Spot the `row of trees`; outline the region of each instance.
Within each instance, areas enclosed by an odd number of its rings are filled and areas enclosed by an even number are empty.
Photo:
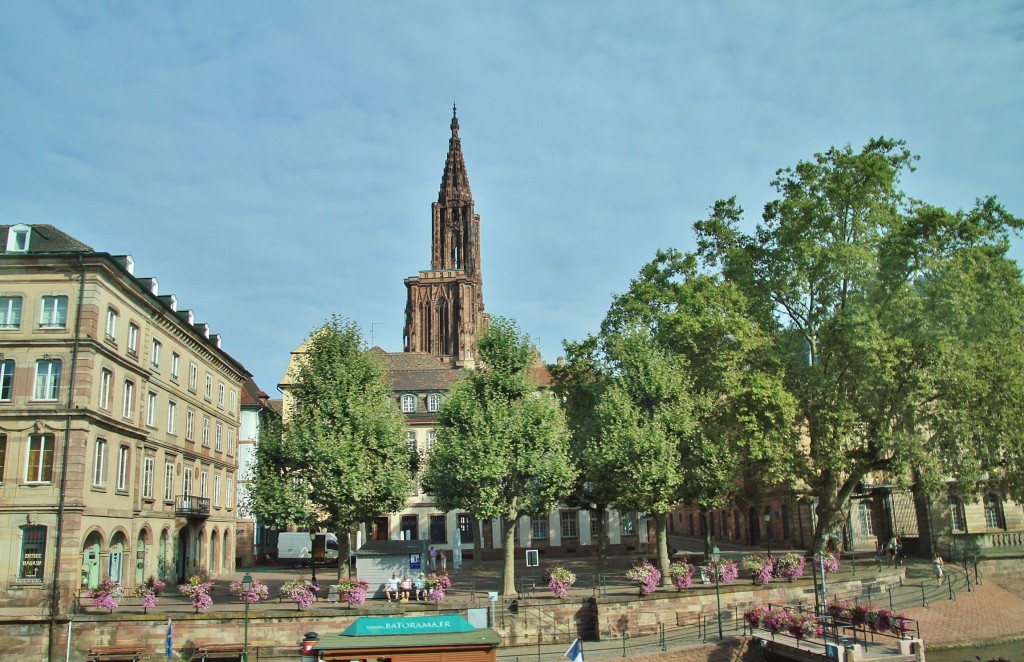
[[[817,499],[815,552],[828,532],[840,528],[854,487],[872,472],[931,491],[950,477],[972,495],[979,480],[997,484],[1017,499],[1024,495],[1024,337],[1022,273],[1008,255],[1010,235],[1022,226],[992,198],[980,199],[970,211],[951,212],[908,198],[899,186],[915,159],[900,141],[879,138],[859,150],[836,148],[778,172],[773,184],[779,196],[765,205],[760,223],[749,224],[734,199],[716,202],[707,218],[695,223],[696,252],[660,251],[612,304],[597,334],[565,345],[567,362],[553,367],[554,393],[539,392],[528,376],[536,356],[529,339],[509,320],[496,319],[479,343],[480,366],[454,384],[439,413],[440,428],[421,480],[440,506],[502,521],[506,558],[503,592],[514,593],[514,524],[521,516],[547,514],[561,502],[595,510],[600,554],[605,555],[607,510],[647,512],[656,522],[659,564],[668,577],[667,515],[679,502],[697,505],[705,512],[725,506],[743,484],[763,490],[786,482],[802,485]],[[312,336],[294,390],[300,405],[289,425],[272,424],[261,437],[252,501],[253,511],[271,527],[299,523],[346,531],[355,524],[403,507],[410,477],[400,415],[390,402],[385,368],[364,351],[357,329],[335,318]]]

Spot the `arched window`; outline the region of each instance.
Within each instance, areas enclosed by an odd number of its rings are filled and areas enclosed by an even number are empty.
[[[950,524],[952,532],[967,532],[964,504],[960,497],[956,495],[950,495],[948,501],[950,516]]]
[[[989,492],[985,497],[984,508],[986,527],[990,529],[1005,529],[1005,519],[1003,515],[1002,503],[998,495]]]
[[[416,396],[411,394],[403,394],[400,399],[401,405],[401,411],[404,413],[412,413],[416,412]]]

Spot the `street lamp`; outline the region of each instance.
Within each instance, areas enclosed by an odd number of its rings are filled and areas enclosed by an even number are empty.
[[[316,571],[316,566],[317,554],[315,542],[316,540],[316,532],[312,528],[309,533],[311,542],[310,549],[311,582],[315,585],[317,584]]]
[[[721,613],[720,590],[720,568],[721,552],[716,544],[712,549],[711,557],[714,565],[715,585],[716,591],[717,619],[719,640],[723,640],[722,618]]]
[[[245,593],[244,620],[244,633],[243,656],[243,662],[248,662],[248,631],[249,609],[250,602],[249,597],[249,592],[252,588],[253,580],[252,576],[247,571],[242,580],[242,586]]]
[[[769,557],[772,556],[770,547],[771,537],[771,523],[772,515],[770,509],[764,513],[764,518],[766,534],[766,538],[767,552]]]

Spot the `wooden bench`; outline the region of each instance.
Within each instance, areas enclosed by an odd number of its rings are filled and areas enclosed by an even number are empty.
[[[128,661],[137,662],[139,656],[144,650],[143,646],[135,645],[98,645],[90,648],[87,659],[90,662],[115,661]]]
[[[245,646],[241,643],[223,643],[221,644],[196,644],[190,660],[204,662],[209,659],[240,659],[245,651]]]

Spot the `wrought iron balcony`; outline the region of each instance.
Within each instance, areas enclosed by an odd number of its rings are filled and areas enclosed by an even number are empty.
[[[202,497],[181,495],[177,497],[175,501],[175,515],[190,518],[208,518],[210,514],[210,499]]]

